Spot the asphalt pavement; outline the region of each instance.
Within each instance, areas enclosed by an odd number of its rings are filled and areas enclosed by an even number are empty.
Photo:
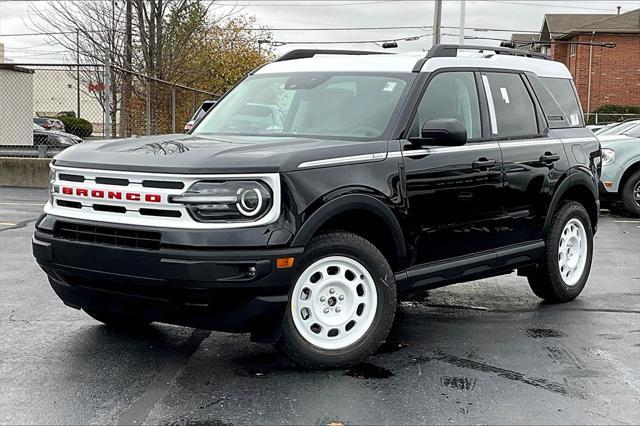
[[[561,305],[542,304],[530,291],[525,279],[515,274],[437,289],[402,302],[393,332],[378,354],[353,369],[315,372],[304,371],[277,353],[271,346],[251,343],[246,335],[229,334],[158,324],[139,331],[119,332],[108,329],[77,310],[64,306],[50,289],[45,276],[31,256],[30,237],[47,195],[43,190],[0,188],[0,424],[217,424],[422,424],[426,423],[561,424],[640,424],[640,220],[603,214],[595,242],[594,266],[584,293],[573,302]]]

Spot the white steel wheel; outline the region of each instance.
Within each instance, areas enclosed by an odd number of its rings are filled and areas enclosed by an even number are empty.
[[[373,277],[361,263],[349,257],[343,256],[329,256],[316,261],[305,269],[298,278],[292,291],[290,307],[292,319],[296,329],[304,340],[320,349],[327,350],[337,350],[345,348],[355,343],[367,333],[375,318],[378,301],[377,291]]]
[[[566,285],[573,286],[577,284],[583,273],[586,264],[588,247],[587,236],[583,223],[577,218],[572,218],[566,224],[561,234],[558,249],[558,265],[562,279]]]

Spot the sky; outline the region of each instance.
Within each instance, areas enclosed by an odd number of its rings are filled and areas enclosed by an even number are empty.
[[[295,48],[317,48],[382,50],[380,41],[398,39],[398,48],[390,50],[399,52],[427,50],[432,44],[432,32],[434,5],[433,0],[218,0],[214,13],[222,13],[234,7],[242,13],[256,18],[258,25],[272,28],[272,41],[279,45],[275,51],[280,54]],[[512,32],[539,32],[545,13],[617,13],[616,6],[621,6],[622,13],[640,7],[640,1],[618,0],[466,0],[465,36],[470,37],[481,37],[489,39],[509,39]],[[22,36],[11,36],[11,34],[33,32],[33,8],[45,9],[49,6],[47,1],[0,0],[0,43],[5,44],[5,56],[17,63],[53,62],[60,63],[73,61],[73,54],[43,35]],[[443,0],[443,43],[457,43],[459,39],[460,8],[461,0]],[[498,45],[498,40],[466,39],[465,44]],[[355,41],[377,41],[378,43],[352,43],[324,44],[320,42],[350,42]],[[346,27],[368,28],[363,30],[327,30]],[[507,30],[503,31],[478,30],[487,28]],[[418,27],[414,28],[391,28],[387,27]],[[103,1],[99,0],[78,0],[83,1]]]

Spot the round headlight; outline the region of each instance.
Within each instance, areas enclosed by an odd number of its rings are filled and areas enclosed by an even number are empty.
[[[615,158],[615,151],[609,148],[602,148],[601,152],[602,158],[602,166],[607,166],[614,162]]]
[[[260,212],[262,208],[263,202],[263,197],[260,189],[256,188],[240,188],[238,191],[238,202],[236,206],[239,212],[246,216],[250,217],[254,216]]]
[[[188,210],[194,219],[198,221],[210,221],[214,222],[231,221],[254,221],[258,220],[267,213],[273,205],[272,191],[266,183],[256,180],[223,180],[219,181],[200,181],[195,183],[183,194],[170,197],[171,202],[182,203]]]

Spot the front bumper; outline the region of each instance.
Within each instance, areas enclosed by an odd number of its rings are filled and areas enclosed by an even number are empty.
[[[599,197],[602,202],[607,203],[618,201],[618,193],[609,188],[605,187],[602,180],[601,179],[598,183]]]
[[[64,303],[78,309],[107,311],[119,313],[134,313],[152,321],[230,332],[251,332],[255,340],[275,341],[288,301],[288,293],[293,277],[293,268],[282,269],[276,268],[276,258],[293,257],[298,261],[303,248],[225,248],[207,249],[200,246],[176,246],[162,243],[152,248],[114,246],[115,238],[107,239],[99,232],[98,242],[71,240],[68,235],[57,231],[56,222],[68,223],[66,219],[46,216],[38,222],[33,238],[33,253],[38,263],[47,274],[54,290]],[[101,231],[106,224],[95,224]]]

